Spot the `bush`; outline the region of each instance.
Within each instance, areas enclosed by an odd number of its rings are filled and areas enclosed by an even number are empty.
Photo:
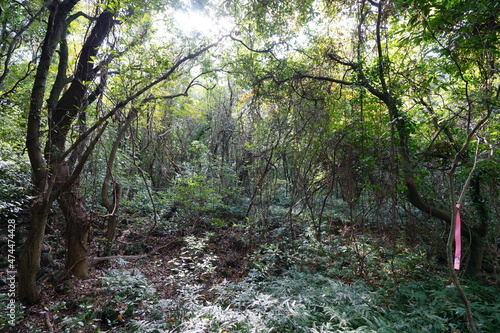
[[[0,331],[3,330],[7,331],[8,328],[12,326],[11,324],[13,321],[16,325],[21,321],[24,316],[24,307],[19,302],[15,302],[13,309],[9,307],[13,304],[9,302],[11,302],[12,298],[10,298],[5,294],[0,294]],[[12,314],[15,316],[11,317],[11,315]]]
[[[446,278],[437,275],[432,279],[383,279],[376,287],[366,282],[347,283],[339,279],[326,276],[328,270],[309,270],[300,266],[305,258],[313,257],[314,253],[326,257],[329,252],[344,251],[352,256],[352,246],[358,246],[357,252],[367,256],[369,262],[365,269],[375,270],[374,258],[368,258],[375,246],[368,244],[368,239],[362,239],[363,244],[344,245],[331,243],[331,247],[325,247],[313,242],[309,247],[303,245],[301,250],[307,253],[285,251],[274,245],[264,246],[259,253],[254,255],[256,269],[252,270],[245,280],[238,282],[223,281],[211,286],[215,279],[213,262],[215,258],[209,249],[208,239],[212,236],[208,234],[204,237],[187,236],[180,256],[166,263],[170,269],[167,280],[168,288],[176,291],[176,295],[170,299],[159,299],[145,277],[137,270],[113,270],[103,282],[108,296],[113,297],[102,313],[115,313],[114,320],[108,321],[114,332],[165,332],[169,333],[214,332],[248,333],[253,332],[338,332],[403,332],[407,333],[468,331],[462,303],[453,287],[446,285]],[[496,332],[500,317],[499,291],[494,288],[467,282],[464,287],[471,300],[477,324],[481,332]],[[75,325],[79,323],[95,324],[96,315],[88,304],[83,307],[84,311],[71,321]],[[416,258],[410,257],[407,262],[413,264]],[[384,267],[383,261],[379,267]]]
[[[18,156],[11,151],[0,143],[0,150],[5,148],[0,157],[0,217],[5,218],[16,216],[19,212],[25,208],[27,203],[31,199],[29,189],[31,176],[29,162],[24,156]]]

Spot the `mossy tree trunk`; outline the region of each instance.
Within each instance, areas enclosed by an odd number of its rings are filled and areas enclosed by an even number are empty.
[[[48,6],[50,14],[30,98],[30,107],[27,125],[26,145],[33,172],[34,201],[31,210],[29,233],[20,256],[19,275],[19,287],[20,299],[31,304],[35,303],[40,299],[36,286],[36,276],[40,263],[40,256],[49,212],[54,200],[58,199],[67,221],[68,268],[72,268],[75,275],[85,278],[88,274],[88,264],[81,258],[86,258],[87,254],[86,244],[88,235],[88,223],[82,198],[78,191],[78,178],[91,149],[87,149],[85,156],[73,170],[69,170],[65,161],[68,154],[65,148],[67,136],[76,117],[88,104],[87,84],[93,80],[98,72],[93,62],[101,45],[113,27],[114,22],[112,13],[105,11],[99,15],[92,30],[82,48],[76,71],[68,89],[57,99],[66,84],[64,79],[67,65],[64,38],[70,14],[79,0],[71,0],[59,1],[55,0]],[[44,152],[41,142],[42,113],[50,67],[53,61],[54,52],[60,44],[58,76],[55,81],[47,104],[49,128]]]
[[[29,233],[19,259],[19,298],[29,304],[35,304],[40,298],[40,297],[36,284],[36,277],[40,264],[41,252],[50,205],[48,202],[42,202],[34,202],[30,210],[31,217]]]
[[[49,72],[55,50],[61,40],[68,15],[79,0],[67,0],[62,2],[54,0],[48,7],[50,14],[47,21],[47,27],[31,92],[27,125],[26,146],[33,172],[33,193],[35,198],[30,211],[30,228],[20,256],[19,271],[19,291],[20,299],[28,303],[33,304],[39,300],[39,294],[36,287],[36,276],[40,263],[40,256],[49,212],[53,201],[52,192],[51,172],[57,174],[57,167],[51,171],[49,166],[44,156],[40,140],[41,134],[41,122],[44,99]]]
[[[76,277],[83,279],[88,278],[89,273],[88,270],[89,266],[88,261],[88,248],[90,223],[85,206],[85,201],[79,190],[79,182],[75,180],[67,190],[63,191],[58,198],[58,202],[66,222],[64,235],[67,249],[66,260],[66,269]]]

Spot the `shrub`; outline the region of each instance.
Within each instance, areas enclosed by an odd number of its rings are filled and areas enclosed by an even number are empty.
[[[31,197],[29,191],[30,181],[31,177],[29,163],[27,159],[23,156],[19,157],[7,148],[0,157],[0,216],[6,218],[14,216],[26,206]],[[0,149],[6,148],[0,144]]]
[[[11,327],[13,325],[10,325],[13,321],[16,325],[24,316],[24,307],[19,302],[15,302],[12,307],[11,299],[5,294],[0,294],[0,330],[5,329],[7,332],[7,328]],[[13,317],[10,316],[13,315]]]

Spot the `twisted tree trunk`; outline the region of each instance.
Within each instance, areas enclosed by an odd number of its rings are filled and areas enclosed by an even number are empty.
[[[58,101],[53,109],[49,104],[49,130],[44,154],[40,140],[41,120],[47,81],[54,53],[64,34],[70,12],[80,0],[68,0],[62,1],[54,0],[49,7],[50,13],[30,100],[30,110],[28,118],[26,144],[33,172],[33,183],[35,199],[31,208],[29,233],[20,256],[19,275],[19,291],[20,299],[31,304],[36,303],[40,297],[36,287],[36,276],[40,263],[41,250],[49,212],[54,200],[58,199],[67,222],[66,244],[68,248],[67,268],[80,278],[88,276],[87,250],[88,224],[82,196],[78,193],[78,178],[83,168],[83,164],[90,153],[91,149],[87,149],[85,156],[74,170],[70,170],[65,160],[65,143],[73,121],[87,104],[87,84],[94,79],[98,71],[93,62],[101,45],[111,30],[114,23],[112,12],[104,11],[98,18],[82,49],[74,78],[69,88]]]
[[[106,233],[107,244],[106,248],[106,252],[110,252],[116,229],[118,220],[117,213],[119,206],[119,202],[121,190],[119,183],[115,180],[113,178],[112,172],[118,149],[121,142],[126,132],[137,115],[137,108],[132,108],[127,117],[124,124],[119,130],[116,138],[111,149],[107,164],[107,171],[101,189],[102,205],[106,208],[108,215],[108,221]],[[111,181],[114,183],[113,190],[113,198],[111,201],[108,194]]]
[[[19,299],[31,304],[39,301],[39,294],[36,288],[36,276],[40,263],[41,250],[48,216],[53,201],[52,190],[51,171],[45,158],[41,146],[40,137],[41,119],[47,80],[55,49],[60,41],[69,13],[79,0],[67,0],[63,2],[54,1],[48,6],[50,13],[47,24],[46,34],[43,43],[31,94],[27,127],[26,145],[33,172],[33,191],[35,198],[30,210],[30,226],[29,233],[20,256],[19,265]],[[57,174],[57,166],[52,172]]]
[[[66,190],[62,192],[58,198],[58,202],[66,222],[64,234],[65,236],[67,252],[66,257],[66,269],[76,277],[83,279],[88,278],[88,248],[90,223],[85,206],[85,201],[79,190],[79,181],[77,180]]]

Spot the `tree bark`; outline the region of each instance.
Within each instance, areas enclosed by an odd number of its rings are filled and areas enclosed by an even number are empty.
[[[74,77],[68,90],[62,95],[54,109],[49,120],[49,132],[46,153],[46,157],[50,165],[55,166],[61,163],[61,169],[57,181],[58,201],[66,221],[66,227],[65,231],[67,251],[66,268],[78,278],[88,278],[88,250],[87,246],[90,223],[88,219],[83,197],[79,190],[79,172],[66,190],[61,190],[67,183],[75,171],[66,163],[60,160],[65,150],[65,145],[71,126],[78,115],[87,105],[87,99],[88,83],[95,78],[97,71],[93,62],[99,48],[107,37],[113,25],[113,14],[105,10],[98,18],[82,49]]]
[[[90,223],[85,207],[85,201],[79,190],[79,181],[77,180],[72,183],[70,187],[59,195],[57,200],[66,222],[65,231],[65,237],[67,250],[66,259],[66,269],[72,273],[75,277],[83,279],[88,278],[88,247]],[[69,168],[65,167],[63,180],[66,180],[69,176]]]
[[[30,210],[30,226],[29,233],[19,259],[19,298],[29,304],[33,304],[39,301],[40,296],[36,286],[36,277],[40,263],[41,251],[50,207],[50,203],[42,201],[40,202],[34,202]]]
[[[48,166],[43,154],[40,141],[41,115],[49,70],[55,50],[60,40],[67,16],[79,0],[65,0],[64,2],[54,1],[48,6],[50,12],[45,36],[42,44],[41,53],[31,93],[27,125],[26,146],[33,172],[33,191],[35,198],[30,211],[30,228],[20,256],[19,265],[19,295],[21,300],[31,304],[36,303],[40,297],[36,287],[36,277],[40,262],[41,250],[45,233],[45,229],[51,205],[53,200],[51,194],[53,183],[49,180],[50,175]],[[57,173],[57,169],[53,171]]]
[[[108,221],[106,233],[107,245],[106,252],[110,252],[112,242],[114,238],[115,232],[117,225],[117,216],[116,214],[118,209],[121,189],[120,185],[112,176],[112,172],[117,153],[120,143],[133,120],[137,115],[138,110],[136,108],[132,108],[127,116],[124,124],[119,130],[116,138],[111,149],[107,164],[107,169],[101,190],[102,204],[106,209],[108,213]],[[112,181],[114,183],[113,190],[113,199],[110,201],[109,194],[109,186]]]
[[[87,104],[87,99],[88,83],[94,79],[98,71],[94,66],[94,59],[98,52],[98,50],[110,32],[114,22],[112,13],[105,11],[98,18],[95,25],[88,38],[83,46],[77,66],[76,72],[69,88],[60,98],[49,120],[49,132],[47,148],[47,158],[53,163],[59,163],[58,158],[63,154],[67,136],[73,122],[76,118],[78,114]]]
[[[487,200],[483,196],[481,192],[481,186],[483,179],[483,170],[478,170],[472,178],[471,181],[471,200],[475,209],[477,218],[478,225],[470,229],[470,232],[466,231],[466,235],[470,233],[471,238],[470,241],[470,248],[469,259],[468,259],[464,274],[469,278],[475,277],[481,269],[486,246],[486,239],[488,232],[488,225],[490,221],[489,212],[487,206]]]
[[[469,257],[465,268],[464,275],[469,278],[474,278],[480,271],[482,267],[483,260],[486,246],[485,242],[487,233],[487,227],[481,226],[477,228],[471,228],[470,242],[469,251]]]
[[[78,191],[78,182],[76,181],[66,190],[59,189],[72,177],[67,166],[62,164],[60,158],[64,152],[65,141],[74,119],[85,103],[86,83],[94,78],[96,74],[92,60],[97,54],[98,49],[109,33],[113,24],[113,15],[106,11],[101,14],[83,47],[74,79],[71,86],[61,98],[50,115],[48,139],[44,156],[41,146],[40,137],[41,115],[49,70],[55,50],[63,35],[69,13],[80,0],[66,0],[62,2],[54,0],[49,7],[50,15],[34,82],[30,100],[26,142],[28,153],[33,171],[33,180],[35,199],[31,211],[29,233],[20,257],[19,278],[20,299],[32,304],[39,300],[39,294],[36,288],[36,276],[40,263],[41,250],[49,211],[55,196],[62,195],[59,201],[67,221],[68,268],[73,268],[73,273],[80,278],[88,275],[88,264],[82,259],[87,256],[86,247],[88,224],[82,198]]]

